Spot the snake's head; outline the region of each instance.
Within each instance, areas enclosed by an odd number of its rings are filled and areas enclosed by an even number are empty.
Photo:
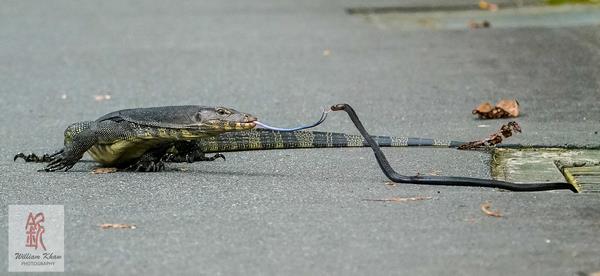
[[[331,109],[333,111],[340,111],[345,109],[348,105],[346,104],[338,104],[331,106],[330,110]]]
[[[234,131],[240,131],[252,129],[256,126],[255,122],[258,121],[256,117],[247,113],[240,112],[231,108],[221,107],[216,107],[212,108],[206,108],[200,111],[197,115],[197,119],[205,129],[218,133]]]

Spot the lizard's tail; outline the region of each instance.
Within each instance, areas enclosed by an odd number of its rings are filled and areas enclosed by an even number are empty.
[[[341,133],[310,131],[301,131],[285,132],[259,129],[249,130],[249,131],[225,133],[217,136],[200,140],[198,144],[205,153],[256,150],[281,149],[306,148],[332,148],[355,147],[368,147],[368,144],[361,135],[353,135]],[[380,136],[372,136],[380,147],[436,146],[434,147],[457,147],[464,143],[455,141],[445,141],[433,139]]]

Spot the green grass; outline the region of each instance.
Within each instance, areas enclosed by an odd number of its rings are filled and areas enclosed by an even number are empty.
[[[546,3],[549,5],[554,5],[573,4],[600,4],[600,0],[546,0]]]

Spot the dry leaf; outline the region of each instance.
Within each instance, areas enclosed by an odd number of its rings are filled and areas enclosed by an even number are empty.
[[[136,226],[132,224],[113,224],[108,223],[104,224],[100,224],[100,227],[103,229],[136,229]]]
[[[490,102],[485,102],[481,104],[478,107],[472,111],[473,114],[486,113],[487,113],[491,112],[494,108]]]
[[[494,211],[490,210],[491,204],[488,202],[485,203],[481,205],[481,209],[487,216],[498,217],[503,217],[503,215],[496,211]]]
[[[479,8],[483,10],[493,11],[494,12],[498,10],[498,5],[493,3],[488,2],[483,0],[480,0],[479,3]]]
[[[117,168],[109,167],[98,167],[93,169],[92,174],[102,174],[113,173],[117,172]]]
[[[514,100],[509,100],[503,99],[496,104],[496,107],[501,109],[507,112],[509,116],[514,117],[518,117],[519,115],[519,105],[518,101]]]
[[[517,100],[514,99],[510,100],[500,100],[493,108],[489,102],[481,103],[477,108],[472,111],[472,114],[478,114],[479,118],[486,119],[494,119],[510,117],[517,117],[519,114],[519,104]]]
[[[507,138],[512,136],[514,131],[515,132],[519,133],[523,131],[517,122],[512,121],[500,127],[500,130],[495,133],[491,134],[488,138],[480,140],[468,142],[459,146],[458,149],[464,150],[477,148],[488,147],[493,146],[499,144],[503,141],[503,138]]]
[[[94,97],[95,101],[100,101],[109,100],[111,99],[111,95],[106,94],[104,95],[95,95]]]
[[[364,201],[369,201],[388,202],[399,202],[418,201],[432,199],[432,197],[426,197],[419,196],[415,197],[395,197],[383,199],[364,199]]]
[[[512,121],[507,124],[503,125],[500,130],[501,133],[504,138],[512,137],[513,131],[516,132],[521,133],[522,131],[521,127],[520,126],[517,122],[513,121]]]
[[[489,21],[485,20],[481,22],[476,21],[472,20],[470,20],[468,24],[469,28],[472,29],[489,28],[491,27],[491,23]]]

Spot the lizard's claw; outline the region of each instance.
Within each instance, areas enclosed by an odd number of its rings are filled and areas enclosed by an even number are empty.
[[[16,154],[14,157],[13,161],[15,161],[20,158],[21,158],[26,162],[36,162],[40,163],[45,162],[50,162],[54,160],[57,155],[61,154],[65,150],[60,150],[52,154],[44,154],[40,157],[37,155],[33,153],[26,155],[25,154],[21,152]]]
[[[47,154],[45,154],[41,157],[40,157],[33,153],[26,155],[23,153],[19,153],[15,155],[13,161],[15,161],[20,158],[21,158],[26,162],[49,162],[51,159],[49,155]]]
[[[38,171],[52,172],[62,170],[67,171],[73,167],[77,162],[79,159],[68,158],[61,154],[53,159],[44,169]]]
[[[173,162],[174,158],[175,160],[175,155],[171,153],[166,153],[160,160],[164,162]]]
[[[219,158],[222,158],[223,160],[227,160],[226,159],[224,155],[220,153],[216,153],[216,154],[210,157],[207,157],[203,154],[202,153],[199,157],[197,154],[187,154],[186,157],[186,161],[189,163],[193,163],[197,161],[214,161]]]
[[[126,168],[126,170],[140,172],[157,172],[162,171],[165,167],[164,162],[160,160],[156,161],[152,160],[141,160],[137,162]]]
[[[179,163],[183,162],[192,163],[200,161],[214,161],[219,158],[226,160],[226,158],[222,153],[217,153],[212,156],[208,157],[203,153],[199,151],[193,151],[183,155],[179,154],[177,155],[171,154],[167,154],[161,158],[161,161]]]
[[[17,153],[14,157],[13,161],[15,162],[18,158],[23,158],[27,163],[27,155],[23,154],[25,153],[19,152],[21,153]]]
[[[208,158],[212,160],[210,161],[217,159],[217,158],[221,158],[225,161],[226,161],[226,157],[222,154],[220,153],[218,153],[213,156]]]

